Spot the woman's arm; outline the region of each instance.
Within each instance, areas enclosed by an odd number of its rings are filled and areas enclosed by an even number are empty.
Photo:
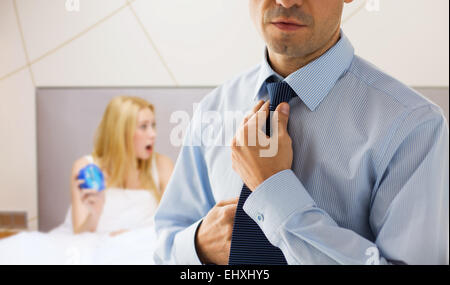
[[[76,179],[80,170],[90,163],[84,158],[79,158],[74,164],[72,169],[71,180],[72,213],[72,218],[73,230],[75,234],[86,232],[95,232],[104,204],[104,191],[98,193],[96,190],[82,189],[79,187],[84,181]]]
[[[172,174],[174,167],[174,165],[171,159],[167,156],[157,153],[156,154],[156,162],[160,183],[160,187],[162,195],[163,194]]]

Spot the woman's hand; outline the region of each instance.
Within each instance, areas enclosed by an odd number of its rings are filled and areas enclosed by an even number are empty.
[[[89,213],[96,217],[100,217],[103,207],[105,200],[105,195],[104,191],[98,192],[97,190],[89,189],[83,189],[79,188],[80,193],[80,199],[83,206],[87,209]],[[83,183],[83,180],[77,180],[78,186]]]
[[[71,176],[71,184],[72,202],[73,210],[72,214],[74,218],[73,222],[75,226],[75,228],[81,232],[86,230],[94,232],[102,213],[105,200],[105,191],[98,192],[97,190],[89,189],[81,189],[80,186],[85,181],[77,178],[80,171],[90,163],[87,159],[81,158],[74,163]]]
[[[84,209],[88,211],[89,213],[99,217],[101,213],[104,204],[105,196],[104,191],[99,191],[92,189],[83,189],[79,186],[85,182],[81,179],[77,179],[78,173],[79,175],[80,170],[87,166],[90,163],[85,159],[79,159],[74,165],[72,172],[72,191],[79,200]]]

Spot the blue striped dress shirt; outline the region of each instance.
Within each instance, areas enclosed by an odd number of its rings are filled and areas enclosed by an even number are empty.
[[[194,239],[197,227],[208,212],[218,201],[239,196],[243,181],[232,168],[230,143],[235,133],[226,131],[227,114],[234,111],[248,112],[259,99],[267,100],[266,79],[273,76],[286,81],[299,96],[290,101],[291,110],[288,127],[294,153],[292,169],[276,173],[257,187],[244,204],[244,210],[260,227],[271,243],[281,249],[289,264],[448,264],[449,256],[449,152],[449,136],[448,125],[440,108],[427,99],[356,55],[350,42],[341,30],[340,40],[323,55],[284,79],[274,72],[265,58],[261,64],[235,77],[210,93],[200,103],[189,125],[174,171],[155,216],[158,245],[154,258],[158,264],[201,264],[196,252]]]

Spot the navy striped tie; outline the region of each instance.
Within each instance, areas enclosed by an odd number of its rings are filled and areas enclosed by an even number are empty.
[[[246,200],[251,193],[248,187],[244,183],[238,202],[233,228],[229,261],[229,265],[248,264],[273,265],[287,265],[287,262],[281,250],[270,243],[256,222],[245,213],[243,206]],[[270,105],[269,110],[274,111],[279,104],[283,102],[288,102],[297,95],[285,81],[274,83],[268,83],[267,87],[270,98]],[[266,122],[266,134],[270,136],[270,115]]]

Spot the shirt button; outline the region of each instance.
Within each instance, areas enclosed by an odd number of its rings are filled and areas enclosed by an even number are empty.
[[[258,213],[257,218],[257,219],[259,222],[263,222],[264,220],[264,215],[260,213]]]

